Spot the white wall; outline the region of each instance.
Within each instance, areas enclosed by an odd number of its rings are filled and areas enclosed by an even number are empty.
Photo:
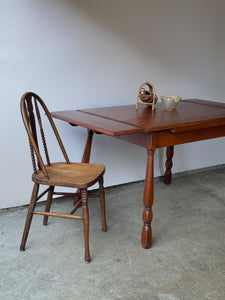
[[[28,145],[20,114],[19,101],[22,94],[27,91],[34,91],[44,99],[50,110],[72,109],[131,104],[136,102],[136,95],[139,85],[145,81],[153,82],[159,97],[164,94],[177,94],[187,98],[194,97],[225,102],[224,76],[225,72],[225,9],[224,0],[128,0],[82,0],[0,0],[0,95],[1,103],[0,118],[1,162],[0,183],[1,187],[0,208],[16,206],[28,203],[32,187],[31,180],[31,163],[29,159]],[[91,161],[101,162],[106,165],[105,185],[108,186],[143,179],[145,174],[146,154],[145,149],[99,134],[94,140]],[[221,139],[177,146],[175,152],[173,172],[176,172],[224,163],[225,139]],[[86,136],[86,130],[82,128],[72,127],[60,121],[56,121],[71,160],[80,160]],[[155,164],[155,176],[162,175],[166,149],[156,151]]]

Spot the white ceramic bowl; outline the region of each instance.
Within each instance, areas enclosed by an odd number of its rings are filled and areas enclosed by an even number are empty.
[[[164,109],[167,110],[171,110],[171,109],[176,107],[182,99],[182,97],[178,96],[161,96],[161,100],[163,103]]]

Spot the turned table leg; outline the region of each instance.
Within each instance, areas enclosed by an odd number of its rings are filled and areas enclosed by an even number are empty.
[[[94,132],[92,130],[88,130],[88,135],[87,140],[85,146],[83,155],[82,160],[83,163],[89,163],[90,159],[91,149],[92,144],[92,140]]]
[[[143,201],[144,205],[143,218],[142,241],[142,246],[147,249],[151,247],[152,237],[152,233],[151,224],[153,216],[152,209],[153,202],[154,198],[154,150],[148,150],[148,154],[146,172],[144,191]]]
[[[165,164],[166,168],[165,174],[164,177],[164,183],[166,184],[170,184],[172,180],[172,174],[171,170],[173,165],[173,161],[172,160],[174,152],[174,146],[168,146],[167,148],[166,155],[167,159]]]
[[[88,135],[85,146],[82,159],[82,163],[89,163],[90,159],[91,150],[93,134],[94,134],[93,130],[89,130],[88,128]],[[77,189],[76,193],[80,194],[78,196],[77,194],[74,198],[74,205],[76,205],[76,204],[81,198],[80,193],[80,189]]]

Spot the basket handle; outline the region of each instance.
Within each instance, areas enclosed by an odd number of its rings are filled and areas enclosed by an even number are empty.
[[[155,89],[153,85],[149,82],[144,82],[146,83],[141,84],[140,88],[139,86],[138,94],[140,94],[141,89],[144,89],[144,87],[146,84],[149,88],[149,92],[153,94],[153,98],[155,101],[156,94],[155,93]]]

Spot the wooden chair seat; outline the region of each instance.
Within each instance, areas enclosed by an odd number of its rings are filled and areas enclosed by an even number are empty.
[[[32,162],[34,172],[32,178],[34,184],[21,243],[20,250],[25,250],[25,247],[29,232],[32,220],[34,214],[44,216],[43,225],[47,225],[48,217],[55,217],[73,219],[83,220],[83,224],[85,247],[85,253],[84,257],[86,261],[90,261],[89,242],[89,222],[88,199],[88,193],[87,188],[99,182],[99,194],[102,217],[102,230],[107,231],[105,212],[105,196],[103,182],[103,176],[105,169],[104,165],[100,164],[75,163],[70,161],[56,127],[48,110],[42,99],[34,93],[28,92],[23,95],[21,99],[21,112],[24,124],[28,135]],[[51,162],[44,131],[42,124],[42,116],[47,118],[55,136],[62,154],[66,162]],[[74,194],[76,202],[74,208],[70,213],[62,213],[50,211],[53,194],[62,195]],[[44,211],[36,211],[35,206],[37,201],[42,198],[47,193],[47,199]],[[76,188],[79,190],[73,193],[62,193],[53,191],[58,186]],[[40,185],[49,185],[45,191],[38,195]],[[82,216],[74,215],[75,211],[82,205]],[[45,159],[47,163],[43,163]]]
[[[101,164],[77,163],[70,163],[61,162],[57,163],[53,163],[49,166],[46,166],[46,170],[49,178],[46,178],[42,170],[38,170],[37,173],[32,174],[32,180],[37,183],[40,184],[55,186],[69,187],[78,188],[87,188],[95,184],[104,173],[105,169],[105,166]]]

